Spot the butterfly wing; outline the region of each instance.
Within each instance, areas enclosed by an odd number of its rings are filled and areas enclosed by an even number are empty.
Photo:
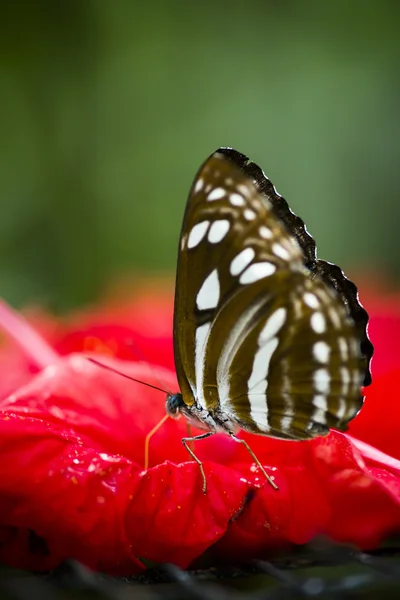
[[[177,374],[185,405],[194,405],[234,421],[243,428],[257,433],[300,439],[326,432],[330,426],[343,427],[362,405],[360,390],[364,365],[354,320],[337,292],[305,267],[305,256],[301,245],[274,209],[270,199],[256,186],[256,180],[222,149],[211,156],[199,171],[191,190],[182,226],[177,273],[174,321],[174,345]]]

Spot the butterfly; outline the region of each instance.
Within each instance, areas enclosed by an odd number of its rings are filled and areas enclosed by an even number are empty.
[[[183,416],[191,423],[205,430],[203,434],[182,439],[183,443],[200,468],[206,493],[206,478],[202,465],[189,443],[223,431],[236,441],[244,444],[267,479],[277,489],[245,440],[236,436],[239,431],[288,440],[304,440],[327,434],[330,428],[344,430],[362,407],[363,399],[361,388],[371,383],[370,364],[373,348],[367,333],[368,316],[358,299],[357,288],[336,265],[317,259],[315,243],[301,219],[293,213],[260,168],[242,154],[230,148],[220,148],[207,159],[194,180],[187,203],[180,235],[174,310],[174,355],[180,393],[167,395],[166,413],[173,417]]]

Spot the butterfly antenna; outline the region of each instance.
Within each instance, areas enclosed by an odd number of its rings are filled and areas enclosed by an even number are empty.
[[[149,361],[145,356],[143,352],[136,346],[135,347],[132,343],[132,346],[130,346],[139,362],[145,365],[149,368],[152,373],[154,379],[159,383],[160,387],[164,385],[160,378],[155,374]]]
[[[87,357],[87,360],[105,369],[115,373],[128,379],[164,393],[171,397],[172,393],[162,388],[145,382],[141,380],[135,378],[106,364],[96,360],[90,357]]]
[[[90,357],[87,357],[88,360],[94,364],[130,380],[144,385],[151,388],[162,392],[171,397],[171,392],[167,391],[162,388],[149,384],[138,379],[132,377],[108,365]],[[147,469],[149,465],[149,442],[152,437],[169,417],[167,413],[161,419],[146,436],[145,440],[144,449],[144,468]]]

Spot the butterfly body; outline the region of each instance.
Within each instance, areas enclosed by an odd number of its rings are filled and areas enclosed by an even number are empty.
[[[285,439],[302,440],[325,434],[333,427],[344,430],[362,406],[361,386],[370,382],[369,363],[373,350],[366,331],[368,316],[358,301],[356,288],[336,266],[316,259],[315,244],[300,218],[293,214],[285,201],[258,167],[234,150],[221,148],[206,161],[194,181],[185,212],[180,241],[175,298],[174,329],[175,362],[181,394],[175,408],[167,398],[167,411],[172,415],[182,414],[191,422],[212,432],[223,431],[233,436],[241,429],[257,434]]]
[[[189,406],[184,400],[182,394],[178,393],[167,397],[166,408],[168,414],[173,418],[179,415],[183,415],[189,423],[201,429],[206,429],[214,433],[221,432],[230,434],[234,434],[238,432],[240,428],[239,424],[229,418],[229,417],[223,410],[218,407],[208,409],[200,406],[196,401]]]

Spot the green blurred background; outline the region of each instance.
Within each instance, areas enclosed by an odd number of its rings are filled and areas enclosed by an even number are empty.
[[[1,50],[0,173],[0,294],[16,306],[36,302],[59,312],[95,300],[111,283],[128,274],[173,272],[183,209],[192,179],[203,160],[220,145],[231,145],[260,164],[297,213],[301,214],[318,243],[319,255],[353,271],[380,270],[398,278],[400,266],[398,223],[400,214],[398,163],[400,131],[399,108],[400,4],[392,1],[305,1],[156,1],[141,4],[132,0],[70,0],[66,1],[1,2],[0,37]]]

